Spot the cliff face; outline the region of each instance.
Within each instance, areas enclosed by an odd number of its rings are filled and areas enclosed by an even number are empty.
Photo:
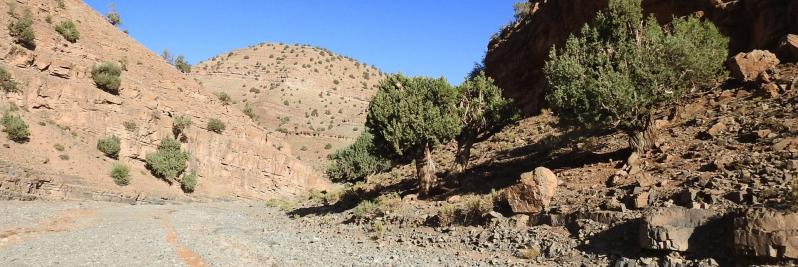
[[[562,45],[570,34],[578,31],[584,23],[591,21],[597,11],[607,8],[607,0],[531,0],[532,10],[531,15],[503,29],[501,33],[489,43],[488,50],[485,60],[486,72],[496,80],[499,86],[505,90],[505,95],[514,99],[522,106],[525,113],[530,115],[538,113],[544,105],[545,85],[542,69],[550,48],[554,45]],[[730,54],[757,49],[766,49],[779,52],[781,43],[788,33],[798,33],[798,1],[780,0],[742,0],[732,1],[710,0],[643,0],[644,13],[655,15],[662,24],[674,17],[695,14],[701,15],[714,22],[730,39]]]
[[[85,198],[122,200],[237,197],[255,199],[297,194],[314,187],[323,187],[327,184],[318,174],[295,159],[288,144],[255,124],[238,109],[222,105],[211,92],[180,72],[107,21],[82,1],[66,0],[62,8],[55,1],[27,0],[0,5],[0,13],[8,15],[12,7],[18,15],[27,9],[33,13],[37,47],[33,51],[16,45],[6,29],[13,19],[7,16],[0,20],[0,66],[8,71],[20,85],[21,93],[0,93],[0,107],[4,111],[15,105],[30,127],[31,137],[28,143],[13,143],[2,136],[0,153],[0,198]],[[194,195],[184,195],[176,184],[171,185],[152,176],[145,168],[144,159],[147,154],[153,152],[161,139],[171,135],[171,125],[174,117],[181,115],[191,118],[194,124],[186,131],[187,140],[182,147],[191,152],[190,169],[196,169],[199,175],[199,183]],[[109,175],[113,160],[104,157],[96,148],[97,139],[116,134],[121,140],[120,161],[131,167],[132,183],[125,187],[116,186]],[[97,88],[90,76],[92,65],[105,61],[121,62],[126,66],[119,95],[112,95]],[[80,40],[71,44],[53,30],[54,24],[72,19],[80,33]],[[221,135],[205,130],[210,118],[217,118],[226,123],[227,128]]]

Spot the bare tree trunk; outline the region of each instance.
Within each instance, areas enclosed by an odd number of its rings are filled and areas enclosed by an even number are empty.
[[[471,150],[474,144],[474,138],[472,134],[467,134],[458,144],[457,153],[455,159],[455,165],[454,174],[457,175],[464,173],[467,169],[470,158]]]
[[[657,143],[657,132],[650,119],[645,125],[644,129],[640,130],[632,131],[627,131],[629,138],[629,144],[631,149],[635,152],[642,154],[648,152],[651,148],[655,148]]]
[[[429,145],[425,145],[423,153],[416,160],[416,168],[417,176],[419,183],[419,191],[420,195],[428,195],[435,186],[436,186],[437,178],[435,174],[435,167],[430,150]]]

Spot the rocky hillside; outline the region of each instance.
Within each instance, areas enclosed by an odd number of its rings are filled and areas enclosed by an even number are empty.
[[[574,33],[594,17],[597,11],[607,7],[607,0],[596,1],[592,0],[530,0],[531,6],[530,15],[504,28],[489,44],[485,60],[486,72],[495,79],[498,85],[505,90],[505,95],[516,99],[523,107],[526,114],[535,114],[542,109],[545,90],[542,69],[550,48],[554,45],[561,46],[570,34]],[[661,22],[667,22],[673,16],[693,15],[706,17],[715,23],[725,35],[730,37],[730,51],[732,55],[741,52],[747,52],[753,49],[767,49],[778,54],[784,63],[797,59],[790,56],[784,45],[787,41],[787,33],[798,33],[798,18],[791,14],[798,14],[798,1],[746,0],[683,0],[669,1],[643,0],[644,13],[654,14]],[[550,27],[553,23],[559,27]]]
[[[0,198],[83,198],[120,201],[198,198],[230,198],[234,197],[260,199],[281,195],[300,194],[309,188],[326,185],[318,174],[295,159],[291,145],[253,122],[237,108],[223,105],[215,96],[192,79],[182,74],[154,53],[108,22],[104,17],[79,0],[14,0],[0,5],[0,12],[5,16],[0,21],[0,67],[6,70],[19,85],[19,92],[0,92],[0,109],[13,110],[29,125],[31,134],[27,142],[11,142],[3,133],[0,139]],[[178,184],[171,184],[155,177],[145,168],[145,156],[154,151],[162,139],[172,135],[172,123],[176,116],[186,116],[194,122],[185,132],[182,147],[190,152],[188,169],[198,171],[199,183],[193,195],[184,194]],[[97,148],[98,139],[113,135],[122,140],[118,161],[130,166],[131,184],[123,187],[116,185],[109,175],[111,167],[116,161],[104,156]],[[116,95],[100,90],[91,77],[92,67],[101,62],[119,62],[123,67],[120,92]],[[15,43],[7,28],[27,10],[32,13],[36,49],[25,48]],[[66,20],[74,22],[81,36],[75,43],[69,42],[54,30],[54,25]],[[226,130],[219,134],[207,130],[207,122],[214,117],[226,124]]]
[[[283,137],[295,150],[297,158],[319,170],[323,170],[326,163],[327,155],[344,146],[352,143],[362,130],[369,99],[376,91],[376,86],[383,78],[382,72],[373,67],[334,53],[326,49],[302,45],[263,43],[246,48],[235,50],[212,58],[195,66],[192,74],[207,90],[230,95],[232,109],[242,110],[248,105],[252,108],[258,124]]]

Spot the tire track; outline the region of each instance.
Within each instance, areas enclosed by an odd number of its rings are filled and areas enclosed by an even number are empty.
[[[167,215],[161,217],[161,225],[166,233],[165,237],[166,241],[176,250],[179,259],[185,264],[192,267],[207,267],[202,258],[197,253],[186,247],[179,241],[179,237],[177,233],[170,223],[168,217],[176,211],[174,210],[169,210]]]

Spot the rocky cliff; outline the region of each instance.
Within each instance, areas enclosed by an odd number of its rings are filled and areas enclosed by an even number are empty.
[[[252,199],[262,199],[280,195],[300,194],[310,188],[327,186],[318,174],[295,159],[291,146],[254,123],[238,109],[222,105],[213,94],[111,24],[104,17],[79,0],[52,1],[46,0],[15,0],[0,5],[0,13],[5,14],[0,23],[0,67],[8,71],[20,85],[21,92],[0,93],[0,107],[4,111],[14,107],[30,127],[31,137],[27,143],[10,142],[3,134],[0,150],[0,195],[6,198],[84,198],[122,200],[237,197]],[[196,169],[199,175],[199,183],[194,195],[183,195],[178,186],[153,177],[145,168],[144,157],[155,149],[160,140],[172,134],[171,127],[173,119],[181,115],[191,118],[193,124],[186,132],[187,139],[182,146],[191,153],[189,168]],[[132,183],[125,187],[116,186],[109,175],[113,160],[106,158],[95,148],[98,139],[112,134],[121,138],[120,161],[131,166]],[[119,62],[124,66],[120,94],[112,95],[97,88],[90,76],[92,66],[104,61]],[[16,45],[6,28],[14,19],[6,14],[18,13],[32,11],[37,46],[32,50]],[[72,20],[81,34],[76,44],[68,42],[54,30],[54,25],[65,20]],[[218,135],[205,129],[210,118],[218,118],[227,124],[227,130]]]
[[[542,69],[550,48],[555,45],[562,45],[570,34],[574,33],[594,17],[597,11],[606,8],[608,0],[532,0],[530,15],[506,27],[490,42],[485,60],[486,70],[505,91],[506,96],[514,98],[520,103],[527,114],[537,114],[544,105],[545,83],[542,73]],[[660,22],[664,23],[674,16],[695,15],[706,17],[715,23],[723,33],[730,37],[730,53],[746,52],[758,48],[778,52],[785,63],[793,59],[781,48],[788,33],[798,33],[798,6],[798,1],[768,0],[740,0],[732,1],[710,0],[643,0],[644,12],[655,15]]]

